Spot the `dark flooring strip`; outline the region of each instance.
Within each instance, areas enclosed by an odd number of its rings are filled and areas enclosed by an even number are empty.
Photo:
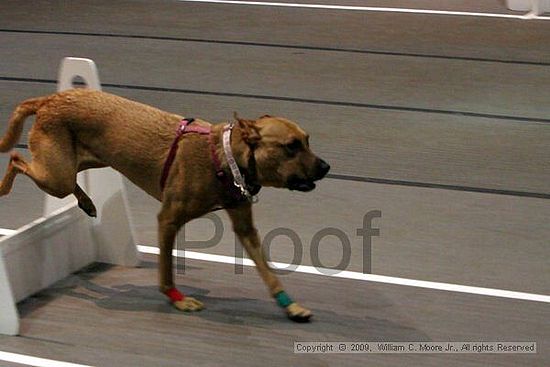
[[[550,62],[536,61],[512,60],[475,57],[412,53],[384,51],[363,49],[345,48],[324,47],[301,45],[264,43],[258,42],[234,41],[205,39],[187,38],[164,36],[158,36],[136,35],[105,33],[83,32],[58,31],[36,30],[5,29],[0,29],[0,32],[13,33],[41,34],[54,35],[88,36],[95,37],[117,38],[140,39],[166,41],[189,42],[213,44],[232,45],[258,47],[284,48],[306,50],[336,52],[381,55],[405,57],[410,57],[440,59],[482,62],[525,65],[550,66]]]
[[[260,95],[226,92],[221,92],[159,87],[134,85],[130,85],[107,83],[101,83],[104,88],[112,88],[164,92],[227,97],[268,100],[272,100],[288,102],[313,104],[334,106],[364,108],[383,110],[414,112],[460,116],[494,119],[524,122],[542,123],[546,124],[550,123],[550,119],[544,118],[491,114],[463,111],[443,110],[402,106],[381,105],[353,102],[322,100],[302,98],[278,96]],[[35,83],[57,84],[56,80],[30,78],[12,77],[0,76],[0,81]]]
[[[339,174],[329,174],[325,177],[332,179],[348,181],[363,182],[381,184],[394,185],[412,187],[427,188],[458,191],[492,194],[534,198],[545,199],[550,199],[550,194],[520,191],[495,189],[489,188],[474,187],[454,185],[420,182],[399,180],[367,177]],[[28,149],[28,144],[17,144],[15,148]]]
[[[327,178],[350,181],[365,182],[372,183],[393,185],[413,187],[428,188],[448,190],[468,192],[484,193],[491,194],[524,197],[544,199],[550,199],[550,194],[544,193],[497,189],[476,187],[453,185],[421,182],[397,180],[380,178],[376,178],[337,174],[328,174]]]

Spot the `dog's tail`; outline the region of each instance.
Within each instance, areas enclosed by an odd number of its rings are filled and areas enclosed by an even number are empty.
[[[21,103],[14,111],[8,124],[7,130],[3,137],[0,140],[0,152],[7,152],[13,148],[19,140],[22,132],[25,119],[29,116],[35,114],[43,103],[45,99],[44,97],[29,99]]]

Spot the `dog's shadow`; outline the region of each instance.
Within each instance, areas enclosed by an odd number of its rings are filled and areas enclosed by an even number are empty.
[[[105,264],[95,264],[22,301],[18,306],[22,318],[60,296],[69,296],[92,302],[102,309],[133,312],[144,312],[182,314],[182,317],[195,317],[218,323],[274,329],[294,329],[296,325],[288,320],[282,311],[269,299],[254,299],[238,297],[216,297],[208,295],[210,290],[180,285],[177,287],[185,294],[198,299],[205,303],[206,309],[200,312],[186,313],[177,310],[160,295],[157,286],[138,286],[131,284],[116,285],[107,287],[96,284],[93,280],[97,273],[108,270],[112,266]],[[313,322],[303,325],[303,329],[314,334],[345,337],[349,340],[390,341],[430,341],[429,337],[424,333],[414,328],[385,319],[379,319],[362,315],[340,314],[330,310],[313,308],[314,318]],[[157,266],[145,263],[141,266]]]

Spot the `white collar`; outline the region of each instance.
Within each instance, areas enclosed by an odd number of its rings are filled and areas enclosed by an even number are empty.
[[[244,178],[241,173],[239,168],[233,155],[231,147],[231,133],[235,123],[232,122],[225,125],[222,138],[223,142],[223,147],[227,162],[230,168],[233,178],[233,183],[240,191],[243,196],[250,202],[254,203],[258,201],[257,196],[250,193],[248,189]]]

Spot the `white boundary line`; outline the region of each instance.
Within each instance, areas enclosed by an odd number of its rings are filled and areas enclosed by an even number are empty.
[[[7,236],[12,234],[18,231],[9,229],[2,228],[0,228],[0,236]]]
[[[0,361],[12,362],[13,363],[24,364],[29,366],[40,367],[91,367],[91,366],[73,363],[65,362],[54,360],[36,357],[21,354],[5,352],[0,351]]]
[[[271,262],[271,265],[278,268],[285,268],[294,267],[293,271],[303,273],[327,276],[339,278],[367,281],[398,285],[418,287],[432,289],[455,292],[481,295],[540,302],[550,303],[550,296],[496,289],[451,284],[385,276],[348,271],[342,271],[335,274],[333,270],[327,269],[318,269],[312,266],[296,265],[277,262]],[[0,351],[0,361],[4,361],[38,367],[93,367],[91,366],[36,357],[20,354]],[[173,250],[173,255],[175,256],[198,260],[229,264],[241,264],[245,266],[255,266],[251,259],[244,259],[221,255],[215,255],[198,252]],[[138,250],[143,253],[158,255],[160,250],[156,247],[150,246],[138,245]]]
[[[449,283],[445,283],[387,276],[348,271],[336,271],[333,269],[317,268],[313,266],[301,265],[276,262],[269,263],[275,268],[287,269],[295,272],[333,277],[337,278],[357,280],[424,288],[447,291],[522,300],[550,303],[550,296],[546,295],[489,288],[462,285]],[[206,261],[229,264],[234,264],[248,266],[255,266],[252,260],[245,258],[237,258],[229,256],[210,254],[199,252],[173,250],[173,256],[189,258],[190,259]],[[144,253],[158,255],[160,250],[156,247],[151,246],[137,245],[138,251]],[[9,235],[17,231],[0,228],[0,235]]]
[[[440,15],[457,16],[469,16],[495,18],[516,19],[529,20],[527,19],[546,20],[550,20],[550,17],[538,16],[532,14],[518,15],[509,14],[487,13],[474,12],[421,9],[398,8],[382,7],[352,6],[340,5],[318,4],[293,3],[273,2],[247,1],[233,0],[177,0],[180,2],[212,3],[217,4],[243,5],[254,6],[279,7],[336,10],[375,12],[409,13],[414,14]]]
[[[539,302],[550,303],[550,296],[545,295],[505,290],[436,282],[394,277],[349,271],[342,271],[336,272],[332,269],[317,268],[312,266],[291,264],[276,262],[269,263],[276,268],[288,269],[296,272],[340,278],[406,286],[425,288],[438,290],[472,294],[505,298]],[[209,254],[200,252],[173,250],[173,256],[205,261],[229,264],[235,264],[247,266],[255,266],[252,260],[220,255]],[[138,250],[143,253],[159,255],[159,251],[158,247],[138,245]]]

